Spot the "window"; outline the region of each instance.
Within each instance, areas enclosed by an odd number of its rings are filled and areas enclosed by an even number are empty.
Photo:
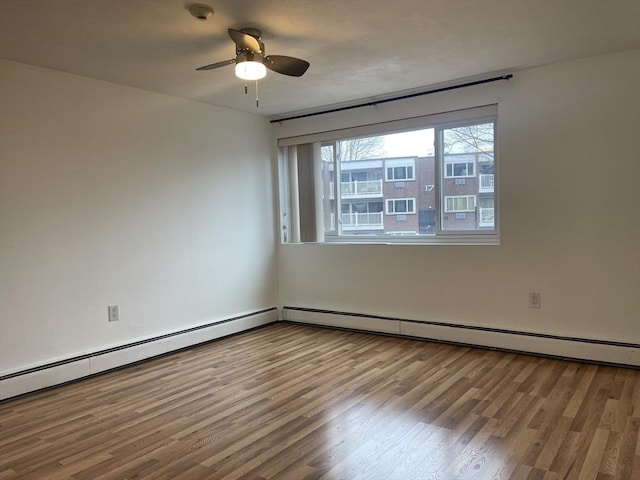
[[[479,217],[479,227],[493,228],[494,226],[495,213],[494,200],[492,197],[481,197],[478,199]]]
[[[445,177],[447,178],[474,177],[474,168],[475,164],[473,160],[469,161],[470,160],[456,158],[451,155],[445,156]]]
[[[445,212],[473,212],[475,209],[475,203],[476,197],[472,195],[467,196],[445,196]]]
[[[395,181],[398,182],[411,181],[415,180],[415,158],[388,158],[384,159],[385,173],[385,181],[391,182]]]
[[[415,214],[415,199],[404,198],[402,199],[392,199],[386,200],[386,206],[387,214]]]
[[[386,172],[386,181],[401,180],[414,180],[413,166],[401,166],[399,167],[387,167]]]
[[[321,242],[448,243],[498,243],[497,189],[495,138],[497,109],[494,105],[417,118],[308,135],[280,140],[280,192],[283,241]]]

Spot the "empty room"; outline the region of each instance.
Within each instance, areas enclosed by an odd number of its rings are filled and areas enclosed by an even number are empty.
[[[430,480],[630,480],[640,478],[640,9],[639,0],[194,0],[0,0],[0,479]]]

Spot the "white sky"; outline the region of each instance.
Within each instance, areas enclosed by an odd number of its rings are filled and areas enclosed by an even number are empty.
[[[388,157],[421,156],[428,156],[434,154],[434,129],[428,129],[384,135],[386,155]]]

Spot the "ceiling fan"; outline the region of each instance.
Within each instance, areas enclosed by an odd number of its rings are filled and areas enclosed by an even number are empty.
[[[294,57],[279,55],[265,55],[265,46],[261,39],[261,31],[253,28],[245,28],[238,30],[229,28],[228,33],[236,46],[236,58],[203,66],[195,69],[199,71],[210,70],[235,64],[235,75],[245,81],[245,93],[247,93],[246,81],[256,80],[256,103],[258,103],[257,92],[257,80],[266,77],[267,68],[275,72],[289,76],[300,77],[306,72],[310,65],[307,61]]]

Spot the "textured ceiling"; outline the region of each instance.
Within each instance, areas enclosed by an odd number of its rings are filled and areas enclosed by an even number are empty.
[[[0,0],[0,57],[11,60],[267,116],[311,110],[317,107],[363,100],[491,72],[522,68],[640,47],[640,0],[203,0],[199,2],[212,6],[216,14],[205,22],[192,17],[186,8],[193,3],[179,0]],[[234,57],[234,46],[225,31],[229,28],[255,27],[262,30],[267,53],[300,57],[312,63],[308,72],[301,79],[272,73],[259,83],[260,107],[256,109],[252,86],[245,96],[242,81],[235,78],[232,66],[197,73],[196,67]]]

